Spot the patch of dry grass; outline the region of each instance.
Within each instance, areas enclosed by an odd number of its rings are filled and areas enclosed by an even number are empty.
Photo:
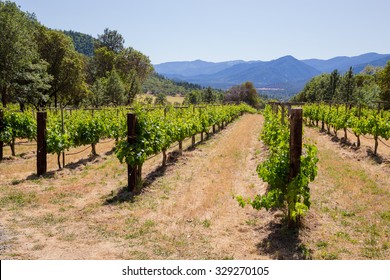
[[[390,209],[390,182],[388,174],[382,166],[373,162],[368,158],[364,160],[354,158],[353,151],[347,151],[339,147],[337,143],[330,142],[325,135],[321,135],[311,129],[307,129],[309,137],[316,140],[319,151],[319,175],[316,181],[311,185],[312,201],[312,210],[318,218],[318,223],[307,238],[307,243],[312,251],[313,258],[320,259],[390,259],[389,243],[390,225],[385,213]]]

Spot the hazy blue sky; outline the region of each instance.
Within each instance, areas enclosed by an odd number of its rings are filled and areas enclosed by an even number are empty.
[[[286,55],[292,55],[298,59],[315,58],[325,59],[342,55],[351,56],[369,52],[390,53],[390,0],[384,0],[250,0],[145,0],[93,0],[17,0],[16,3],[25,11],[34,12],[41,23],[53,29],[74,30],[96,36],[103,33],[105,27],[116,30],[124,36],[126,46],[131,46],[147,55],[154,64],[163,62],[201,59],[209,61],[244,60],[271,60]]]

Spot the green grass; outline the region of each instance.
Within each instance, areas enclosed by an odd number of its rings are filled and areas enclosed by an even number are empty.
[[[11,207],[11,209],[15,209],[14,210],[18,208],[23,207],[37,203],[37,196],[35,192],[30,192],[14,191],[10,193],[1,198],[0,199],[0,206],[1,208],[6,207]]]

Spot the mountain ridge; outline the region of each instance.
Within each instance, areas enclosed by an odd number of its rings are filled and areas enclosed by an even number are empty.
[[[220,62],[209,62],[201,60],[168,62],[154,65],[156,72],[171,79],[185,81],[199,84],[203,86],[209,86],[218,88],[227,89],[234,85],[242,83],[246,81],[252,81],[257,88],[268,88],[272,94],[276,91],[280,94],[288,96],[298,93],[311,78],[322,73],[329,73],[335,69],[342,73],[346,72],[351,66],[359,72],[363,70],[366,65],[380,66],[384,66],[390,58],[390,54],[380,54],[371,52],[356,56],[340,56],[328,59],[311,59],[299,60],[292,56],[288,55],[269,61],[247,61],[239,60]]]

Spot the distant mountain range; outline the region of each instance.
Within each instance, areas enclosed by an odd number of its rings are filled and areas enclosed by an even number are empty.
[[[362,55],[351,57],[337,57],[326,60],[314,59],[298,60],[292,56],[286,56],[270,61],[251,61],[247,62],[241,60],[215,63],[198,60],[194,61],[170,62],[154,65],[155,71],[160,74],[168,78],[181,81],[185,81],[211,87],[218,88],[227,89],[234,85],[240,84],[246,81],[251,81],[262,92],[274,96],[286,98],[299,92],[308,81],[313,77],[322,73],[329,73],[336,69],[342,73],[346,72],[352,65],[355,73],[358,73],[364,69],[366,65],[380,66],[384,66],[390,58],[390,54],[367,53]]]

